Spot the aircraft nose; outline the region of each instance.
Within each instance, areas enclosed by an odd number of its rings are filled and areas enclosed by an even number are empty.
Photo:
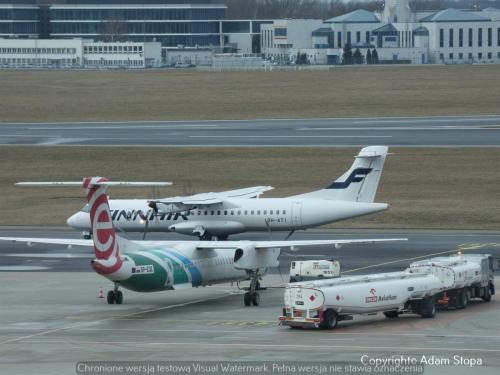
[[[66,224],[71,227],[77,229],[88,229],[89,224],[88,215],[86,215],[81,212],[77,212],[71,216],[67,219]]]

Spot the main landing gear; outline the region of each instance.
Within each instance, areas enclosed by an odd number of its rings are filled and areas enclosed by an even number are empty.
[[[250,280],[250,284],[249,291],[247,291],[244,295],[244,305],[247,306],[258,306],[260,303],[260,295],[258,291],[260,288],[260,284],[258,280],[258,276],[257,271],[249,271]]]
[[[107,303],[110,304],[122,304],[123,300],[123,293],[118,289],[118,285],[116,283],[114,289],[115,290],[112,290],[108,291],[107,296]]]

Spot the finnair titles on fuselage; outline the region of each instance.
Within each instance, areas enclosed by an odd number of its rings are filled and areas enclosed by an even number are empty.
[[[291,231],[305,229],[341,220],[374,213],[387,209],[388,203],[373,203],[388,150],[387,146],[371,146],[361,149],[350,169],[328,187],[320,190],[284,198],[257,198],[264,192],[273,188],[262,186],[217,193],[207,193],[184,197],[167,198],[153,201],[144,199],[120,199],[110,200],[112,220],[117,227],[126,232],[161,232],[172,231],[188,235],[194,235],[204,239],[210,239],[214,236],[225,240],[229,235],[251,231]],[[87,207],[67,219],[68,226],[84,231],[90,231],[90,222]]]

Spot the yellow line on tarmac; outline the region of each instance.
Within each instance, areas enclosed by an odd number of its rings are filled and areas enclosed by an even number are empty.
[[[487,246],[500,246],[500,244],[495,243],[477,244],[471,244],[466,243],[459,245],[456,249],[433,253],[415,257],[396,260],[362,267],[348,270],[346,271],[342,271],[342,273],[346,273],[353,272],[361,270],[373,268],[382,266],[407,261],[411,261],[438,255],[448,254],[466,250],[477,250]]]

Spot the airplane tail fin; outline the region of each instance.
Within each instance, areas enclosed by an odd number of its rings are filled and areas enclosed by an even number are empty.
[[[358,202],[366,202],[370,203],[374,201],[386,157],[388,154],[388,146],[369,146],[360,150],[349,170],[324,189],[300,195],[303,198],[313,198],[331,200],[338,200]]]
[[[122,259],[120,256],[120,250],[110,211],[108,199],[106,194],[109,181],[105,178],[99,177],[86,177],[83,181],[83,187],[87,189],[87,194],[86,198],[89,205],[90,220],[95,253],[96,259],[92,262],[92,266],[97,273],[106,275],[117,272],[120,268],[122,264]]]

